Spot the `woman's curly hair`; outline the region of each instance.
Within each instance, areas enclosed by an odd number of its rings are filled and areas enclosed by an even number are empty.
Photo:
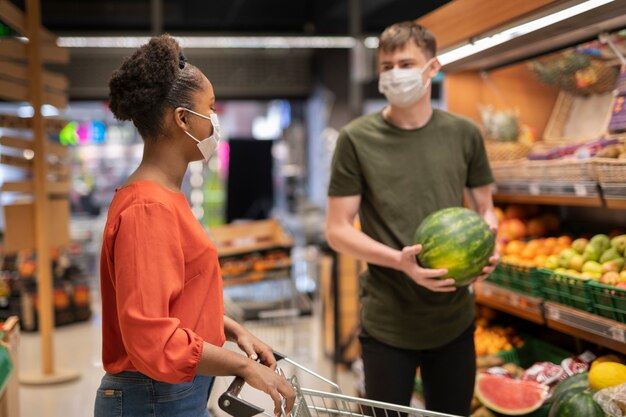
[[[117,120],[132,120],[134,124],[143,138],[158,139],[163,133],[162,117],[167,107],[183,107],[192,108],[192,94],[196,91],[202,90],[200,71],[194,66],[186,62],[179,44],[174,38],[168,35],[163,35],[158,37],[154,37],[146,44],[137,49],[133,54],[125,59],[120,68],[113,73],[109,83],[109,106]]]

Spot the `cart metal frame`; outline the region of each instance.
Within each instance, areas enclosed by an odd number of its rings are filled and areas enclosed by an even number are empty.
[[[309,369],[289,359],[280,353],[274,352],[276,359],[285,361],[323,381],[333,388],[334,392],[328,392],[310,389],[301,387],[295,375],[288,379],[296,393],[296,399],[290,417],[428,417],[460,417],[453,415],[435,412],[377,401],[344,395],[338,385]],[[242,399],[239,395],[245,383],[242,378],[236,377],[225,392],[220,397],[218,403],[222,410],[234,417],[250,417],[260,414],[270,417],[275,417],[263,409]],[[282,417],[288,417],[285,412],[283,403]],[[281,369],[277,367],[277,372],[284,376]]]

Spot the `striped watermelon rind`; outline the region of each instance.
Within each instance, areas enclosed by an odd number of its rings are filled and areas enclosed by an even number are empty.
[[[549,417],[604,417],[605,415],[601,407],[597,404],[593,398],[593,392],[590,388],[588,378],[588,371],[571,376],[558,384],[552,395],[552,405],[550,409]]]
[[[589,388],[588,376],[588,372],[584,372],[569,377],[565,379],[558,384],[554,390],[552,394],[552,399],[556,400],[561,394],[570,390],[583,390]]]
[[[549,417],[604,417],[605,414],[600,406],[593,398],[593,393],[591,389],[584,389],[578,388],[566,391],[554,399],[550,410]]]
[[[434,269],[445,268],[449,271],[442,279],[453,277],[457,286],[466,285],[483,272],[483,268],[488,265],[490,256],[493,254],[495,246],[495,235],[484,220],[474,211],[460,207],[451,207],[434,212],[424,219],[416,231],[413,243],[423,245],[422,251],[416,256],[421,267]]]

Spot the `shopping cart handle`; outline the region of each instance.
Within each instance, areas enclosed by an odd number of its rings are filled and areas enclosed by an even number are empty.
[[[250,403],[238,397],[245,383],[244,379],[240,377],[236,377],[225,392],[219,397],[218,404],[222,410],[234,417],[251,417],[264,412],[264,409]],[[277,362],[287,357],[286,356],[278,352],[272,351]]]
[[[245,400],[238,397],[239,394],[245,383],[244,379],[240,377],[236,377],[230,385],[226,392],[223,393],[219,398],[218,403],[220,408],[227,413],[234,417],[251,417],[261,413],[265,410],[264,409],[250,403]]]

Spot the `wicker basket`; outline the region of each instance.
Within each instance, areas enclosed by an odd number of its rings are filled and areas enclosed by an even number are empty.
[[[502,142],[487,140],[485,142],[487,154],[490,161],[507,161],[525,158],[529,153],[531,148],[527,145],[516,142]]]
[[[531,61],[528,66],[538,79],[547,84],[557,86],[563,90],[578,95],[601,94],[611,92],[614,88],[619,72],[619,67],[612,64],[608,61],[597,59],[588,55],[574,52],[563,52],[538,60]]]
[[[494,161],[490,163],[491,169],[497,183],[511,182],[516,181],[527,181],[527,178],[525,170],[525,165],[529,162],[525,159],[516,159],[518,160],[502,161]]]
[[[626,184],[626,159],[602,158],[597,157],[592,160],[593,168],[598,181],[600,185],[607,184]]]
[[[612,113],[614,97],[611,93],[601,95],[583,96],[577,96],[561,90],[544,132],[544,141],[548,142],[569,143],[587,141],[601,137],[606,134],[609,121]]]
[[[525,174],[529,181],[544,182],[578,183],[585,182],[595,182],[596,180],[592,166],[591,160],[586,160],[564,159],[565,160],[528,161],[524,168]]]

